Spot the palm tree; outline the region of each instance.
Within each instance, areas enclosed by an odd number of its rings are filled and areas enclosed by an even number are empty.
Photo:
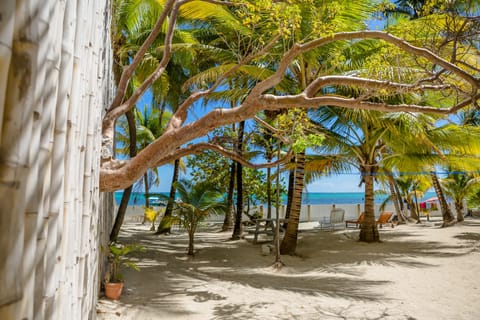
[[[426,171],[431,180],[439,201],[443,219],[443,226],[447,226],[454,223],[455,219],[447,203],[441,183],[434,169],[436,165],[455,165],[455,167],[461,167],[465,170],[478,170],[480,165],[477,155],[480,151],[480,131],[478,127],[449,123],[447,124],[434,126],[431,124],[412,135],[403,138],[407,143],[416,143],[416,153],[410,157],[406,154],[402,161],[403,168],[409,168],[410,171]],[[418,162],[419,155],[426,159],[426,162]],[[412,138],[409,142],[407,141]]]
[[[137,125],[137,147],[139,151],[146,147],[163,133],[163,129],[160,125],[159,118],[160,113],[158,109],[149,109],[145,104],[142,112],[137,107],[135,112]],[[143,185],[145,189],[145,206],[149,208],[149,190],[152,185],[158,185],[160,181],[157,168],[154,168],[147,171],[144,175],[143,180],[139,180],[139,186]],[[171,116],[164,113],[164,117]]]
[[[216,191],[212,186],[205,183],[194,184],[189,180],[181,179],[176,183],[176,187],[179,197],[174,206],[174,216],[187,231],[189,236],[188,255],[194,255],[194,235],[199,224],[203,220],[211,214],[223,214],[225,210],[225,201],[221,192]]]
[[[471,196],[480,190],[480,179],[479,175],[469,174],[452,170],[452,168],[449,168],[449,173],[447,177],[439,181],[445,191],[446,195],[452,198],[454,202],[455,207],[457,214],[457,222],[462,222],[464,219],[464,200]]]
[[[328,48],[328,52],[315,51],[306,55],[299,56],[289,67],[288,72],[291,76],[292,81],[296,84],[293,90],[302,91],[317,77],[322,74],[327,74],[330,72],[338,71],[338,63],[331,57],[336,56],[333,52],[340,53],[343,48],[340,46]],[[303,191],[305,183],[304,178],[305,174],[306,158],[305,150],[302,150],[296,154],[295,161],[295,166],[292,172],[293,190],[289,189],[291,203],[287,203],[287,209],[288,222],[286,231],[281,246],[281,250],[282,254],[294,254],[296,249],[297,243],[298,226],[301,208]],[[336,15],[321,19],[322,27],[345,31],[360,28],[367,17],[370,5],[370,1],[359,1],[355,2],[347,1],[340,1],[338,5],[344,6],[342,11]],[[314,1],[313,4],[301,5],[299,7],[302,13],[302,20],[299,28],[293,32],[292,38],[297,41],[301,39],[306,39],[317,32],[318,13],[328,9],[323,1]],[[300,118],[308,119],[307,114],[302,112]]]
[[[407,204],[407,207],[410,211],[410,217],[420,223],[420,214],[418,211],[418,199],[421,199],[428,188],[431,187],[431,183],[427,176],[423,175],[416,176],[414,175],[401,175],[395,179],[395,181],[399,189],[401,198],[403,202]]]
[[[427,164],[440,159],[430,148],[432,143],[427,144],[425,139],[419,139],[430,118],[422,115],[399,113],[385,114],[360,110],[344,110],[337,108],[324,107],[317,112],[316,120],[321,127],[320,131],[325,134],[324,144],[318,147],[318,151],[334,156],[336,161],[342,161],[352,168],[358,168],[361,175],[361,181],[365,186],[365,219],[360,232],[360,240],[368,242],[379,241],[378,231],[375,224],[374,209],[374,180],[379,173],[383,172],[384,168],[405,168],[405,163],[412,163],[422,161]],[[408,199],[407,194],[412,191],[411,184],[404,190],[404,197]],[[396,182],[402,189],[401,181]],[[423,153],[418,151],[423,149]]]

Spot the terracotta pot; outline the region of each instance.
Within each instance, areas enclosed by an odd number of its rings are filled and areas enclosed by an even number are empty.
[[[123,282],[118,282],[120,283],[105,283],[105,296],[110,299],[114,300],[118,300],[120,297],[122,292],[123,286]]]

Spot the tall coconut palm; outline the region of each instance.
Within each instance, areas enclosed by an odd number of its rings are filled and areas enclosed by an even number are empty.
[[[325,139],[323,145],[318,148],[320,152],[337,156],[337,161],[342,161],[351,166],[359,169],[361,176],[361,181],[365,186],[365,219],[360,232],[360,240],[369,242],[379,241],[379,235],[376,227],[374,213],[374,179],[383,167],[391,168],[393,163],[402,164],[409,157],[418,161],[434,161],[431,159],[438,159],[431,150],[427,151],[431,144],[424,146],[425,154],[418,153],[422,141],[415,139],[424,130],[426,116],[399,113],[393,114],[387,114],[358,110],[347,110],[325,107],[317,113],[316,121],[321,124]]]
[[[335,4],[343,8],[336,15],[330,16],[321,15],[328,9],[324,2],[315,0],[312,4],[298,6],[302,16],[302,20],[298,29],[293,32],[292,39],[296,40],[305,39],[319,31],[318,28],[347,31],[357,28],[362,28],[365,20],[368,15],[368,9],[370,6],[370,1],[360,1],[356,2],[342,1],[336,1]],[[327,75],[331,72],[338,71],[339,63],[331,58],[337,55],[331,53],[333,52],[339,53],[344,49],[340,46],[328,47],[327,51],[317,51],[304,55],[300,56],[289,66],[288,71],[296,85],[293,90],[303,91],[317,77],[322,74]],[[298,226],[304,186],[305,166],[305,149],[296,154],[295,163],[295,167],[292,172],[293,178],[292,202],[288,204],[288,222],[286,231],[281,246],[281,250],[282,254],[294,254],[297,243]],[[304,118],[308,117],[306,113],[302,113]],[[320,20],[321,26],[317,25]]]

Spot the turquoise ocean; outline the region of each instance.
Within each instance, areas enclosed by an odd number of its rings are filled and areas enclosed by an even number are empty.
[[[363,204],[364,200],[364,193],[360,192],[343,192],[331,193],[313,192],[303,193],[302,202],[303,204],[318,205],[345,204]],[[145,197],[144,193],[138,192],[133,192],[129,200],[129,205],[134,206],[140,206],[145,205]],[[387,196],[383,195],[375,195],[375,203],[379,204],[383,202]],[[428,198],[435,196],[435,192],[426,192],[425,195],[419,202]],[[115,192],[116,203],[119,204],[122,196],[122,192]],[[168,196],[168,193],[159,193],[166,196]],[[283,202],[285,205],[286,201],[286,197],[284,197]],[[153,196],[158,195],[158,193],[150,195]]]

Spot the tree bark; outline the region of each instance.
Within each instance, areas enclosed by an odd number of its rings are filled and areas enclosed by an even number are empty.
[[[464,220],[464,208],[463,201],[455,201],[455,207],[457,215],[457,222],[463,222]]]
[[[268,167],[267,170],[267,174],[266,179],[267,179],[266,183],[267,201],[267,218],[270,219],[271,219],[272,213],[272,209],[271,188],[271,180],[270,182],[271,176],[271,168]]]
[[[435,191],[440,204],[442,215],[443,222],[442,227],[446,227],[454,224],[455,220],[452,212],[450,208],[447,203],[443,190],[436,174],[432,171],[430,174]]]
[[[192,233],[191,229],[188,233],[189,239],[188,249],[188,253],[186,254],[193,256],[194,254],[194,230]]]
[[[150,207],[149,190],[149,186],[148,171],[144,174],[143,179],[144,179],[145,197],[145,207],[149,208]]]
[[[359,238],[359,241],[371,243],[372,242],[378,242],[380,241],[378,229],[376,224],[374,208],[374,176],[378,168],[370,164],[361,167],[361,172],[363,176],[365,187],[365,198],[364,207],[365,211],[364,220],[361,226]]]
[[[171,232],[171,221],[176,193],[176,183],[179,177],[180,163],[180,159],[176,159],[174,163],[174,167],[169,197],[165,211],[165,212],[161,220],[157,229],[156,234],[167,234]]]
[[[227,195],[227,205],[224,222],[222,227],[222,231],[231,231],[233,228],[233,216],[234,212],[233,203],[233,198],[235,186],[236,163],[233,160],[230,167],[230,174],[229,185]]]
[[[291,255],[295,254],[296,246],[297,248],[298,227],[300,216],[302,200],[304,185],[304,171],[306,159],[305,157],[305,153],[304,151],[297,154],[296,159],[295,175],[294,190],[292,198],[292,202],[290,214],[288,219],[288,223],[285,234],[281,244],[280,249],[281,254],[287,254]]]
[[[243,206],[244,208],[243,199],[243,167],[241,163],[237,162],[236,166],[237,184],[237,200],[235,220],[233,232],[232,237],[233,240],[237,240],[240,239],[242,232],[242,224]],[[243,141],[245,122],[241,121],[239,126],[238,133],[237,152],[241,154],[243,149]]]
[[[294,194],[295,178],[295,170],[293,169],[289,171],[288,185],[287,194],[287,202],[285,216],[286,221],[284,224],[284,228],[286,228],[288,224],[288,219],[289,219],[292,206],[293,194]],[[291,159],[291,164],[295,165],[295,157]]]
[[[392,201],[394,204],[396,214],[398,219],[398,224],[405,223],[405,222],[402,211],[400,205],[401,201],[401,197],[400,196],[397,192],[395,188],[395,181],[392,175],[388,173],[388,182],[392,199]]]

